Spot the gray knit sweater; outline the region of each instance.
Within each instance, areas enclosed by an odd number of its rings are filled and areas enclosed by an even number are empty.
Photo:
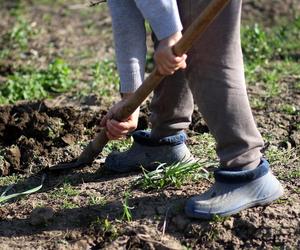
[[[121,83],[120,88],[120,93],[127,93],[134,92],[141,84],[143,80],[146,57],[146,40],[145,19],[149,22],[155,34],[159,40],[161,40],[177,32],[182,30],[182,25],[180,19],[176,0],[108,0],[110,11],[112,18],[113,31],[116,51],[117,65]]]

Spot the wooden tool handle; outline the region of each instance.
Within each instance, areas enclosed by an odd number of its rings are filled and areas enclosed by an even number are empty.
[[[202,13],[194,21],[188,28],[184,33],[182,37],[178,43],[173,47],[173,51],[175,55],[180,56],[184,54],[191,48],[193,43],[201,36],[210,24],[217,16],[222,10],[229,2],[231,0],[212,0]],[[131,115],[144,101],[148,96],[159,84],[165,76],[160,74],[156,67],[151,74],[145,80],[141,86],[137,89],[133,95],[126,99],[125,103],[119,114],[115,114],[113,118],[120,121],[125,119]],[[89,143],[89,144],[77,160],[83,163],[91,163],[98,155],[109,140],[106,135],[105,128],[100,133],[96,135],[95,139]]]

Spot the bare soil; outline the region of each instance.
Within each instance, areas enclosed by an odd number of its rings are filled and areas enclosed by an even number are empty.
[[[285,162],[275,161],[271,168],[285,186],[285,197],[268,206],[252,208],[228,218],[210,221],[189,219],[185,215],[183,209],[185,201],[191,196],[204,192],[211,184],[207,179],[185,185],[180,188],[170,187],[160,191],[145,191],[133,187],[129,201],[133,219],[129,222],[122,220],[124,192],[141,173],[116,175],[103,170],[103,162],[106,152],[99,156],[92,165],[80,170],[58,174],[49,173],[42,189],[37,193],[3,204],[0,208],[0,249],[181,249],[186,246],[192,249],[300,249],[300,222],[299,143],[299,113],[289,114],[282,112],[279,105],[283,102],[299,105],[299,90],[295,89],[294,83],[299,80],[299,75],[287,77],[282,83],[284,91],[281,96],[266,101],[266,107],[253,110],[259,129],[269,145],[289,150],[290,154]],[[3,157],[0,167],[0,176],[17,176],[21,177],[11,192],[21,191],[39,185],[46,168],[60,162],[74,159],[98,130],[98,124],[108,107],[107,102],[95,95],[79,100],[74,99],[71,94],[66,94],[50,100],[34,101],[0,106],[0,147]],[[106,11],[88,11],[89,24],[85,23],[87,19],[86,13],[80,12],[82,2],[76,1],[62,6],[56,5],[35,4],[30,6],[31,1],[26,1],[27,16],[39,24],[45,32],[34,42],[34,48],[38,53],[38,57],[28,53],[21,59],[12,54],[10,59],[0,62],[0,82],[25,63],[43,67],[56,55],[65,56],[76,65],[86,65],[100,58],[112,58],[113,51],[109,17]],[[289,16],[299,9],[299,1],[244,1],[244,20],[248,22],[259,18],[267,24],[273,24],[283,16]],[[0,22],[1,32],[10,27],[14,19],[6,13],[17,1],[1,3],[0,12],[3,18]],[[209,132],[199,113],[195,110],[189,134]],[[148,108],[144,105],[138,128],[143,129],[149,126],[147,118]],[[249,86],[250,99],[259,96],[260,86]],[[44,14],[53,15],[51,25],[42,23]],[[76,193],[65,195],[64,183],[68,183]],[[98,55],[81,56],[85,50],[97,51]],[[50,40],[56,45],[49,50],[46,45]],[[189,141],[191,147],[198,142]],[[4,190],[7,185],[2,185],[0,191]],[[64,50],[72,47],[72,52]],[[87,25],[90,29],[86,34]],[[94,33],[93,29],[100,31]]]

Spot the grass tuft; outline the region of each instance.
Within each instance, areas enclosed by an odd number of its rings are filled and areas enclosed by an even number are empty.
[[[154,171],[148,171],[143,168],[143,175],[141,178],[137,179],[135,184],[145,190],[157,189],[161,189],[165,188],[169,186],[174,186],[178,188],[183,184],[188,181],[194,181],[203,178],[208,179],[209,174],[205,167],[206,166],[211,165],[204,162],[198,162],[196,163],[178,163],[168,166],[164,163],[159,165]]]
[[[130,195],[130,191],[126,191],[124,194],[124,201],[122,202],[123,206],[123,211],[122,220],[126,220],[128,222],[132,221],[132,215],[131,211],[133,208],[129,206],[129,198],[131,194]]]

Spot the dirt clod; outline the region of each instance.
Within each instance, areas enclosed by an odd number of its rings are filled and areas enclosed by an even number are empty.
[[[34,226],[42,225],[46,225],[53,217],[54,216],[54,212],[52,208],[50,207],[41,207],[33,210],[30,215],[30,224]]]
[[[16,145],[12,145],[12,146],[6,149],[5,152],[5,157],[8,162],[9,162],[11,167],[15,170],[19,170],[20,168],[21,153],[19,147]]]

